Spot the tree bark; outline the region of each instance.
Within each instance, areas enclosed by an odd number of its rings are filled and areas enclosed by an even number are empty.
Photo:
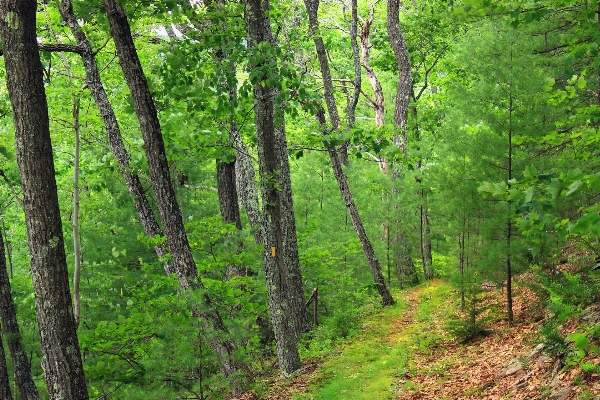
[[[0,397],[4,400],[12,400],[12,395],[11,391],[7,365],[6,361],[6,357],[3,344],[1,338],[2,338],[0,334]]]
[[[259,202],[258,186],[255,180],[255,170],[249,150],[237,129],[230,132],[230,134],[236,154],[235,169],[237,191],[239,195],[240,201],[244,208],[251,227],[254,231],[255,242],[258,244],[262,243],[262,237],[261,233],[262,225],[262,220]]]
[[[0,28],[5,59],[9,95],[13,110],[17,162],[19,167],[30,254],[31,270],[35,295],[36,313],[41,338],[42,365],[50,398],[63,400],[88,399],[87,387],[80,352],[70,295],[68,274],[58,199],[49,126],[48,111],[43,80],[43,69],[40,61],[36,37],[36,2],[31,0],[2,0],[0,4]]]
[[[94,52],[89,41],[78,23],[73,11],[71,0],[63,0],[60,9],[61,16],[71,31],[78,45],[86,73],[86,83],[98,108],[107,132],[107,137],[114,156],[134,204],[137,213],[145,233],[149,238],[153,238],[162,233],[139,177],[131,166],[130,157],[124,144],[117,119],[101,81]],[[159,258],[164,258],[167,252],[163,245],[157,245],[154,249]],[[164,267],[167,274],[171,273],[169,266],[166,262]]]
[[[288,292],[296,288],[289,287],[290,283],[288,266],[285,261],[289,256],[284,247],[285,224],[291,222],[281,215],[285,212],[281,197],[286,195],[288,189],[291,194],[291,188],[278,187],[287,183],[281,181],[282,163],[288,160],[281,160],[281,134],[277,136],[275,124],[276,112],[273,101],[275,92],[274,87],[266,84],[266,74],[253,84],[255,121],[257,136],[263,208],[263,236],[265,273],[270,314],[275,336],[280,372],[284,376],[288,376],[302,367],[297,347],[299,337],[295,325],[296,316]],[[263,46],[272,47],[273,43],[269,18],[265,14],[269,9],[269,0],[248,0],[245,15],[248,34],[251,47]],[[255,68],[264,68],[266,63],[274,64],[276,60],[271,56],[257,65],[251,65]],[[304,302],[302,297],[302,307]]]
[[[278,107],[273,109],[273,113],[275,136],[275,148],[277,152],[277,159],[279,164],[278,179],[281,192],[279,198],[281,209],[281,225],[283,241],[283,261],[286,272],[285,276],[287,289],[285,293],[288,300],[288,306],[292,317],[290,321],[298,339],[305,333],[310,330],[310,322],[306,311],[303,287],[303,282],[298,250],[295,215],[294,211],[290,167],[284,117],[285,103]],[[269,18],[265,15],[266,24],[263,28],[264,40],[276,49],[277,44],[270,28]],[[269,88],[271,100],[280,97],[280,90],[274,86]]]
[[[366,258],[372,272],[376,287],[384,305],[386,306],[394,304],[394,300],[386,285],[378,259],[373,249],[371,242],[366,233],[351,192],[337,150],[331,145],[328,150],[334,174],[338,183],[342,197],[346,206]],[[318,21],[317,17],[319,4],[319,0],[305,0],[305,4],[308,12],[310,28],[313,34],[313,38],[317,54],[321,68],[321,72],[324,86],[324,95],[333,129],[336,130],[339,128],[339,119],[336,102],[333,93],[333,87],[329,65],[323,41],[321,37],[317,35],[318,31]],[[319,121],[323,126],[325,123],[324,114],[320,113]]]
[[[398,68],[398,81],[394,114],[394,126],[396,130],[394,137],[395,144],[406,154],[407,150],[407,127],[409,102],[413,92],[412,68],[406,43],[399,22],[399,10],[400,2],[395,0],[388,0],[387,15],[387,30],[391,46],[394,53]]]
[[[134,44],[128,20],[122,6],[114,0],[104,0],[111,32],[120,62],[121,67],[132,96],[136,114],[140,124],[152,184],[172,261],[171,267],[175,273],[183,290],[203,289],[191,251],[184,227],[183,220],[172,183],[160,125],[156,108]],[[220,361],[222,372],[230,381],[234,394],[239,394],[243,391],[244,379],[248,378],[235,359],[236,346],[209,296],[204,294],[204,307],[197,305],[192,305],[194,315],[202,317],[214,334],[209,340]]]
[[[388,34],[398,69],[398,80],[394,112],[394,143],[407,157],[408,151],[408,119],[409,103],[413,93],[412,67],[405,39],[400,26],[399,17],[400,2],[393,0],[388,0],[386,24]],[[396,264],[396,268],[400,273],[403,279],[408,278],[409,283],[418,283],[418,278],[411,254],[411,247],[406,233],[398,217],[395,222],[395,229],[389,229],[394,232],[392,240],[395,251],[394,260]],[[396,195],[400,190],[398,183],[393,190]],[[393,179],[398,179],[400,174],[392,174]],[[400,209],[397,204],[394,209]]]
[[[11,356],[16,384],[23,400],[37,400],[40,398],[38,390],[34,382],[31,372],[30,363],[21,341],[21,334],[17,319],[16,311],[12,295],[10,282],[7,269],[2,232],[0,232],[0,319],[2,330],[2,335],[5,339]]]
[[[235,178],[235,161],[229,163],[219,160],[216,161],[217,177],[217,188],[219,200],[220,210],[223,222],[227,224],[234,224],[238,230],[242,229]]]

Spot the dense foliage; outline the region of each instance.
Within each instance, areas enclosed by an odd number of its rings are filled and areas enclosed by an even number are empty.
[[[264,75],[280,92],[274,103],[285,110],[285,117],[299,253],[306,299],[318,287],[318,326],[301,342],[301,356],[312,356],[328,350],[335,341],[352,333],[359,318],[374,302],[378,294],[327,157],[327,148],[347,143],[351,161],[344,168],[365,228],[378,256],[388,287],[402,287],[414,281],[398,258],[398,231],[404,235],[403,254],[414,264],[419,282],[428,277],[422,266],[427,242],[432,250],[433,276],[455,280],[471,319],[458,335],[466,337],[485,329],[477,319],[476,289],[484,281],[506,286],[507,273],[534,272],[556,318],[547,322],[544,333],[557,353],[567,349],[555,326],[580,310],[580,304],[596,300],[594,261],[600,254],[599,160],[600,76],[598,1],[555,0],[517,1],[404,1],[399,17],[411,59],[413,78],[406,149],[398,148],[393,120],[398,68],[386,32],[385,3],[358,2],[359,31],[369,24],[368,36],[360,36],[359,45],[368,38],[369,64],[364,63],[355,125],[325,137],[316,115],[322,108],[322,79],[304,6],[297,2],[271,3],[269,14],[277,46],[247,47],[243,3],[127,2],[124,6],[131,23],[136,46],[157,107],[174,187],[203,286],[193,296],[210,295],[239,348],[236,356],[254,378],[273,369],[274,341],[269,319],[261,251],[242,208],[243,230],[221,221],[214,160],[231,163],[235,158],[229,123],[235,123],[256,166],[258,156],[251,87]],[[76,53],[40,51],[48,102],[60,205],[69,264],[73,268],[74,126],[81,134],[79,240],[83,259],[81,273],[81,317],[78,332],[91,397],[116,399],[221,398],[230,390],[209,344],[212,333],[193,315],[174,275],[167,276],[153,247],[164,242],[164,237],[146,237],[106,138],[104,124],[85,84],[82,58]],[[7,88],[0,85],[0,227],[5,243],[14,301],[36,384],[44,391],[25,227]],[[73,9],[81,27],[90,40],[134,170],[139,174],[151,204],[155,206],[138,120],[110,38],[106,13],[100,2],[78,1]],[[355,81],[350,33],[351,5],[343,1],[321,3],[319,32],[327,49],[341,120],[346,117]],[[38,2],[38,43],[75,43],[54,2]],[[585,278],[554,272],[565,244],[584,250]],[[382,126],[375,121],[373,88],[365,70],[372,69],[380,83],[385,103]],[[599,333],[593,329],[573,338],[582,352],[591,351],[586,338]],[[244,267],[249,273],[229,279],[228,266]],[[5,79],[3,59],[0,78]]]

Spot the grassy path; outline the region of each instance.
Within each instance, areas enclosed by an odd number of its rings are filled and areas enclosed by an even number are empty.
[[[435,326],[436,315],[442,312],[447,312],[448,307],[443,306],[451,296],[449,285],[436,281],[408,291],[395,292],[397,304],[384,310],[368,319],[365,328],[361,334],[340,348],[338,355],[328,357],[311,376],[307,377],[308,387],[301,393],[294,394],[295,399],[306,400],[310,399],[319,400],[349,399],[356,400],[390,399],[397,395],[397,386],[407,374],[411,366],[411,357],[415,351],[424,349],[443,335]]]

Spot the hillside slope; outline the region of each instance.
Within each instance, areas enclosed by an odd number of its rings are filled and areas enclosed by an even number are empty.
[[[537,345],[536,340],[540,322],[532,322],[538,312],[533,294],[525,288],[517,286],[515,300],[516,324],[511,327],[502,319],[503,295],[501,289],[488,289],[482,297],[489,311],[489,335],[476,338],[463,346],[450,336],[445,328],[448,322],[459,315],[457,307],[460,300],[449,284],[439,281],[435,281],[416,288],[395,293],[395,297],[400,299],[399,304],[370,317],[365,323],[361,334],[347,342],[332,354],[321,359],[308,361],[306,372],[289,380],[282,380],[272,384],[270,394],[263,398],[271,400],[304,399],[460,399],[596,399],[600,393],[600,378],[597,373],[585,373],[577,366],[563,369],[564,360],[548,356],[541,345]],[[599,358],[587,360],[598,365]]]

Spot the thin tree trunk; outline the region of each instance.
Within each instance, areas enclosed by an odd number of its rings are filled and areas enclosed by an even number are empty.
[[[19,167],[30,254],[31,270],[35,295],[36,313],[41,338],[42,365],[50,398],[69,400],[88,399],[87,387],[80,352],[69,287],[69,280],[55,176],[47,106],[43,80],[43,69],[40,61],[36,36],[36,2],[31,0],[5,0],[0,3],[0,26],[7,76],[7,84],[13,112],[17,161]]]
[[[352,195],[350,191],[342,165],[335,150],[331,148],[328,150],[334,173],[338,182],[342,197],[350,215],[353,226],[360,242],[373,276],[375,284],[384,306],[394,305],[394,300],[390,292],[385,283],[385,280],[377,257],[366,233]]]
[[[394,304],[394,300],[386,285],[380,265],[369,238],[366,233],[351,192],[337,150],[333,147],[329,147],[328,152],[334,173],[343,199],[351,218],[353,226],[356,232],[366,258],[372,272],[376,287],[384,305],[390,305]],[[328,110],[332,127],[335,132],[339,127],[339,117],[336,103],[333,92],[333,87],[329,65],[324,44],[322,39],[318,34],[318,15],[319,0],[305,0],[305,4],[308,13],[310,28],[312,32],[316,50],[320,65],[324,88],[324,95]],[[319,122],[323,125],[325,121],[323,113],[318,113]]]
[[[80,192],[79,183],[79,175],[80,171],[79,167],[80,155],[80,140],[79,117],[79,100],[77,96],[73,94],[73,107],[72,112],[74,120],[75,147],[74,156],[74,177],[73,200],[73,224],[72,222],[73,234],[74,262],[73,285],[73,298],[74,316],[78,327],[80,320],[80,282],[81,260],[81,250],[79,242],[79,197]]]
[[[295,317],[287,291],[293,289],[289,287],[288,266],[284,260],[289,256],[284,249],[284,224],[291,222],[284,219],[284,207],[280,196],[286,196],[285,188],[278,189],[279,185],[286,184],[280,178],[282,163],[288,160],[281,160],[281,149],[276,148],[283,138],[279,134],[279,143],[275,126],[274,87],[265,83],[266,75],[254,84],[254,107],[257,136],[263,207],[263,233],[265,274],[267,286],[269,309],[275,337],[280,371],[283,376],[288,376],[302,367],[297,347],[298,337],[294,323]],[[267,43],[273,44],[269,18],[265,14],[269,9],[269,0],[248,0],[246,8],[246,24],[251,48]],[[276,63],[273,56],[266,58],[262,63]],[[261,64],[252,67],[265,67]]]
[[[6,341],[12,361],[16,385],[21,395],[22,400],[38,400],[40,397],[32,376],[29,360],[21,342],[21,334],[17,320],[16,311],[12,295],[4,250],[4,239],[0,231],[0,319],[2,330],[2,335]]]
[[[172,261],[171,267],[175,273],[183,290],[192,290],[202,288],[202,283],[198,275],[196,265],[192,255],[179,206],[177,202],[171,179],[158,116],[151,93],[134,45],[129,24],[123,8],[114,0],[104,0],[111,32],[120,61],[121,67],[131,93],[143,138],[152,184]],[[206,321],[214,334],[209,340],[220,361],[223,374],[230,379],[233,393],[238,395],[243,391],[244,379],[248,378],[235,359],[236,346],[210,298],[204,294],[204,306],[192,305],[194,314]]]
[[[88,39],[78,23],[73,11],[71,0],[63,0],[60,9],[61,16],[71,31],[80,49],[80,53],[86,72],[86,84],[92,95],[105,125],[108,140],[126,185],[130,194],[144,231],[149,238],[153,238],[162,233],[139,178],[130,162],[131,159],[124,145],[117,119],[101,81],[99,72],[95,58],[95,54]],[[167,252],[162,245],[157,245],[155,250],[159,258],[164,258]],[[167,275],[172,272],[166,262],[164,266]]]

